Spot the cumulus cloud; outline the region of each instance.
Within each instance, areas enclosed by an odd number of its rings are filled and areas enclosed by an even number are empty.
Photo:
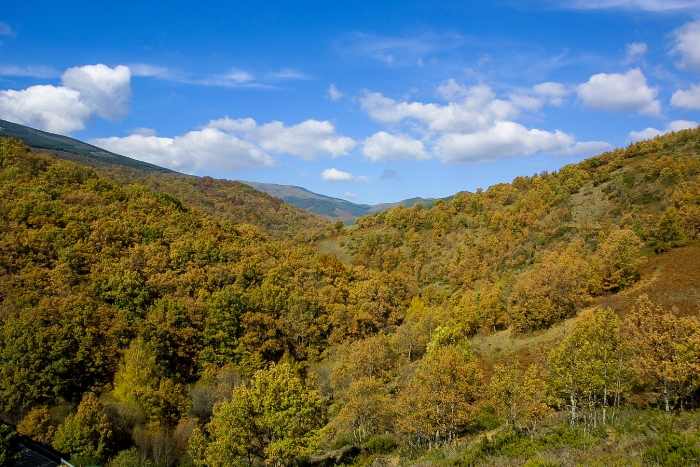
[[[671,100],[671,106],[689,109],[693,110],[700,109],[700,85],[695,84],[686,90],[679,90],[673,93]]]
[[[644,115],[659,116],[661,111],[661,104],[656,98],[658,90],[648,86],[646,79],[640,69],[634,68],[623,74],[616,73],[610,74],[602,73],[591,76],[587,82],[578,86],[578,96],[586,106],[599,110],[610,111],[624,110],[637,112]]]
[[[358,197],[358,195],[354,193],[347,191],[344,193],[344,197],[347,198],[354,199]]]
[[[426,152],[423,142],[401,134],[395,136],[381,130],[365,140],[363,144],[362,153],[367,157],[373,161],[404,160],[423,160],[431,158]]]
[[[327,181],[351,181],[355,178],[351,173],[338,170],[334,168],[328,168],[323,171],[320,176],[322,180]]]
[[[335,84],[331,84],[328,91],[330,99],[336,102],[340,100],[344,95],[343,93],[339,91]]]
[[[685,129],[694,128],[698,127],[698,123],[693,121],[677,120],[668,123],[665,130],[660,130],[650,127],[640,131],[631,131],[628,137],[628,142],[632,143],[643,140],[649,139],[671,132],[679,131]]]
[[[469,134],[447,134],[438,139],[436,151],[444,162],[457,163],[479,162],[516,155],[528,156],[543,152],[547,152],[559,155],[577,155],[608,148],[609,144],[601,142],[576,143],[574,137],[558,130],[553,132],[536,129],[528,129],[516,122],[498,122],[493,126],[487,129]]]
[[[251,118],[234,120],[227,117],[222,119],[211,121],[208,126],[225,130],[238,134],[242,134],[248,139],[255,141],[266,151],[295,155],[307,160],[313,160],[320,154],[329,154],[334,157],[347,154],[357,143],[351,138],[337,135],[335,128],[329,121],[321,121],[310,119],[293,126],[285,126],[282,122],[274,121],[260,126]]]
[[[700,2],[697,0],[565,0],[563,3],[567,6],[580,9],[606,9],[610,8],[623,9],[638,9],[655,12],[690,9],[696,9],[700,8]]]
[[[93,139],[89,143],[113,152],[175,170],[190,173],[203,170],[233,171],[274,165],[274,159],[253,143],[238,138],[215,128],[202,128],[204,129],[189,132],[184,135],[171,138],[140,134],[133,134],[124,138],[114,137]]]
[[[675,43],[671,53],[681,56],[681,61],[677,64],[681,68],[696,69],[700,68],[700,20],[687,23],[672,33],[675,39]]]
[[[541,109],[544,105],[560,106],[563,105],[567,96],[572,93],[571,88],[561,83],[551,82],[546,82],[534,86],[529,90],[520,90],[509,95],[509,100],[515,108],[523,109],[532,111]]]
[[[62,75],[63,86],[76,90],[80,93],[82,99],[90,104],[98,116],[110,120],[117,120],[123,118],[128,113],[128,102],[131,97],[131,89],[130,85],[131,73],[129,68],[121,65],[112,69],[102,64],[71,68]]]
[[[623,65],[632,63],[639,59],[645,55],[648,49],[646,43],[630,43],[626,45],[626,56],[622,63]]]
[[[312,159],[320,154],[337,155],[344,154],[356,144],[351,138],[338,136],[332,123],[313,120],[308,120],[297,125],[287,126],[280,122],[273,122],[261,125],[251,118],[239,119],[224,118],[211,121],[201,129],[192,131],[180,136],[171,137],[157,137],[155,131],[147,128],[137,128],[131,136],[93,139],[90,143],[116,153],[180,171],[193,173],[204,170],[215,170],[225,172],[270,166],[277,163],[271,153],[296,155],[306,159]]]
[[[544,152],[560,155],[578,155],[610,147],[606,142],[577,142],[573,136],[558,130],[553,132],[537,129],[529,129],[515,121],[523,110],[535,110],[545,105],[561,105],[564,98],[573,91],[563,84],[550,82],[538,84],[531,89],[509,95],[508,99],[499,99],[489,86],[482,84],[470,87],[462,86],[450,79],[437,89],[438,96],[448,101],[446,105],[416,102],[400,102],[386,97],[379,93],[367,93],[360,100],[361,107],[377,122],[395,125],[405,124],[405,130],[419,137],[404,134],[392,135],[385,131],[379,132],[367,139],[363,145],[363,154],[373,160],[425,159],[436,156],[446,163],[465,163],[498,159],[515,156],[527,156]]]
[[[517,117],[519,113],[516,107],[510,102],[496,98],[490,87],[485,85],[478,85],[464,89],[462,99],[443,105],[431,103],[426,104],[418,102],[397,102],[378,93],[367,93],[360,101],[362,108],[376,121],[386,123],[397,123],[405,119],[413,119],[425,124],[431,131],[462,132],[469,132],[491,125],[495,122]]]
[[[131,96],[130,80],[131,76],[129,68],[124,66],[112,68],[99,64],[67,69],[62,76],[62,86],[42,85],[32,86],[23,90],[0,90],[0,118],[57,133],[65,134],[84,128],[88,120],[94,116],[115,120],[122,118],[128,111],[128,102]]]
[[[83,101],[78,91],[66,88],[47,85],[36,85],[20,91],[12,90],[0,91],[0,118],[13,122],[39,128],[50,132],[64,134],[83,128],[93,112],[92,108]]]

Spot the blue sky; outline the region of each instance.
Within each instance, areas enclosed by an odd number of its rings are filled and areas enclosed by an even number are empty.
[[[440,197],[559,167],[614,147],[671,130],[696,126],[700,120],[700,0],[552,0],[520,1],[244,2],[43,2],[31,0],[4,5],[0,13],[0,118],[84,140],[121,154],[197,175],[302,186],[319,193],[368,204],[395,201],[415,196]]]

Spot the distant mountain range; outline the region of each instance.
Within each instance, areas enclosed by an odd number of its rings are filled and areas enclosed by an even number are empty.
[[[100,163],[126,167],[145,172],[178,173],[172,170],[117,154],[69,137],[50,133],[0,119],[0,137],[15,137],[36,150],[50,153],[62,158],[72,160],[87,158]],[[352,221],[358,217],[399,206],[411,207],[420,203],[428,207],[433,205],[436,199],[413,198],[393,203],[385,203],[374,205],[359,204],[315,193],[298,186],[241,181],[258,190],[281,199],[287,204],[332,220]],[[76,154],[83,157],[76,158]]]
[[[344,220],[354,220],[355,218],[401,205],[411,207],[420,203],[426,206],[433,206],[435,199],[412,198],[394,203],[384,203],[375,205],[357,204],[349,201],[318,194],[298,186],[242,181],[256,189],[282,199],[286,203],[316,214]]]

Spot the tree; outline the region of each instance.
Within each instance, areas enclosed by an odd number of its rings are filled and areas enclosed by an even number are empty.
[[[546,372],[539,364],[531,364],[524,373],[519,364],[506,366],[498,363],[494,368],[489,389],[491,399],[496,415],[510,427],[519,430],[526,430],[533,436],[539,422],[552,410],[548,404]]]
[[[671,401],[678,396],[682,405],[683,399],[693,387],[697,387],[697,383],[700,376],[700,321],[695,317],[679,317],[677,309],[667,311],[659,306],[654,306],[646,294],[640,296],[625,323],[626,334],[635,352],[633,363],[634,370],[640,382],[649,385],[654,393],[662,397],[665,412],[670,412]]]
[[[218,404],[211,422],[207,425],[208,439],[200,431],[194,435],[190,445],[190,450],[196,465],[205,465],[211,467],[222,467],[234,465],[244,458],[250,463],[256,458],[276,467],[289,466],[298,458],[310,454],[319,447],[325,418],[320,394],[315,390],[308,388],[291,365],[287,363],[281,363],[266,370],[257,371],[250,384],[235,387],[231,400]]]
[[[656,225],[654,236],[657,242],[656,247],[656,251],[665,251],[677,246],[685,239],[685,232],[683,220],[677,210],[673,207],[668,207],[663,213]]]
[[[49,411],[46,407],[42,406],[33,409],[17,424],[17,432],[22,435],[30,438],[37,442],[44,443],[51,440],[55,432],[55,428],[51,423],[51,419]]]
[[[338,410],[332,421],[338,433],[348,435],[356,445],[365,441],[368,437],[388,431],[393,427],[394,417],[393,403],[383,383],[379,380],[369,377],[363,377],[358,380],[352,382],[347,390],[340,393],[337,397]]]
[[[634,231],[627,229],[619,229],[610,233],[600,246],[597,257],[600,258],[602,286],[604,290],[611,291],[626,288],[639,278],[640,268],[643,263],[643,258],[641,252],[642,243]]]
[[[619,319],[609,307],[582,315],[572,331],[549,355],[549,363],[552,386],[570,409],[570,424],[576,423],[580,412],[585,408],[584,418],[589,425],[597,424],[596,408],[602,408],[602,422],[606,423],[607,409],[611,401],[618,406],[623,391],[626,378],[625,364],[626,350],[622,337]]]
[[[463,338],[455,342],[455,334],[446,328],[436,330],[427,353],[413,377],[399,395],[398,402],[401,412],[397,425],[399,431],[410,437],[410,442],[416,446],[436,447],[448,444],[467,428],[477,411],[481,381],[481,373],[475,362],[467,339]]]
[[[79,405],[76,413],[68,416],[63,424],[59,425],[52,444],[54,448],[61,452],[67,453],[82,462],[99,463],[106,458],[110,451],[113,433],[113,429],[101,403],[93,393],[87,393]]]

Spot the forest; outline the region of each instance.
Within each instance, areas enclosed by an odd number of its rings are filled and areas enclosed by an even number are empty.
[[[35,152],[16,138],[0,138],[0,420],[0,465],[12,465],[20,436],[50,446],[76,466],[145,467],[291,466],[526,465],[696,465],[700,456],[700,241],[700,129],[679,131],[610,151],[553,172],[518,177],[510,183],[456,194],[431,206],[401,206],[358,218],[354,225],[331,224],[240,183],[84,163]]]

